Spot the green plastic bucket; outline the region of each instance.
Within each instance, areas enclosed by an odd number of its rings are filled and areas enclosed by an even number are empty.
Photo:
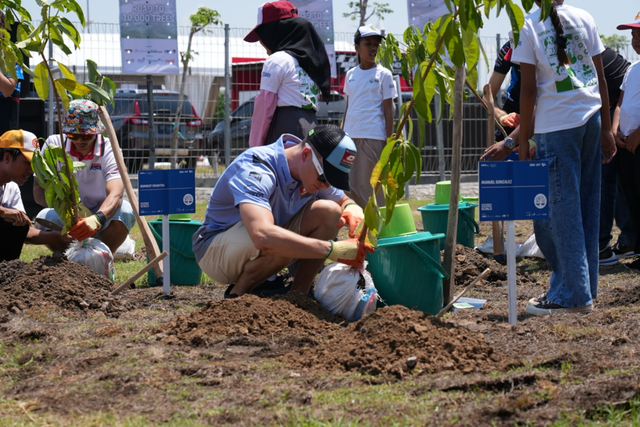
[[[172,221],[190,221],[191,219],[191,214],[189,213],[181,213],[179,214],[170,214],[169,216],[169,220]],[[162,221],[162,216],[158,216],[158,220]]]
[[[420,232],[409,235],[378,239],[378,246],[375,252],[367,256],[368,264],[367,269],[371,274],[375,285],[383,301],[391,306],[397,304],[429,313],[433,315],[437,314],[443,307],[442,279],[449,276],[441,265],[440,256],[439,241],[444,239],[444,234],[432,234],[428,232]]]
[[[449,204],[450,198],[450,193],[451,181],[438,181],[435,186],[435,204]],[[461,196],[459,200],[462,200]]]
[[[382,226],[378,235],[378,238],[384,238],[412,234],[417,232],[414,219],[411,210],[410,205],[405,203],[406,204],[397,204],[394,209],[390,222],[386,225]],[[385,218],[386,212],[386,207],[380,208],[383,220]]]
[[[196,261],[192,249],[192,236],[202,224],[198,221],[192,220],[181,220],[173,221],[169,220],[170,234],[170,282],[174,285],[198,285],[201,280],[202,271]],[[162,220],[153,220],[148,223],[161,251],[163,247],[162,224]],[[156,286],[156,279],[152,268],[148,273],[148,277],[150,286]]]
[[[479,232],[479,226],[475,219],[475,209],[478,205],[476,203],[464,202],[460,202],[459,207],[457,237],[456,242],[468,247],[475,247],[475,234]],[[438,204],[432,203],[418,208],[421,213],[424,230],[433,233],[444,233],[446,236],[448,222],[449,204]],[[443,250],[445,245],[445,238],[440,241],[440,250]]]

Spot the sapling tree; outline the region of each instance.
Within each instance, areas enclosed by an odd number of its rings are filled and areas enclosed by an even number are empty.
[[[80,47],[81,39],[80,32],[66,15],[75,15],[81,26],[85,25],[84,13],[76,0],[58,0],[52,1],[38,0],[38,4],[41,8],[41,21],[37,27],[32,26],[31,17],[18,1],[0,0],[0,7],[11,12],[7,14],[7,24],[16,26],[16,42],[14,43],[6,37],[2,38],[0,46],[3,54],[0,58],[0,67],[4,71],[11,69],[17,64],[33,77],[33,83],[39,97],[44,101],[51,95],[55,100],[55,105],[62,105],[65,112],[72,97],[88,97],[102,105],[108,101],[112,102],[115,86],[111,80],[103,77],[98,73],[96,64],[92,61],[87,61],[88,81],[83,84],[76,81],[74,73],[64,64],[54,58],[46,58],[45,52],[50,42],[68,55]],[[65,222],[64,232],[79,219],[77,184],[72,174],[80,165],[74,165],[69,155],[63,149],[57,150],[47,148],[42,156],[38,154],[34,155],[33,168],[36,173],[42,173],[43,177],[38,176],[38,182],[44,189],[47,200]],[[35,55],[41,59],[33,71],[24,65],[22,58],[22,52],[29,56]],[[60,136],[62,141],[62,110],[57,109]],[[56,65],[57,71],[50,66],[48,60]],[[55,201],[62,197],[65,201]],[[50,85],[54,91],[50,94]],[[56,172],[60,164],[60,173]]]
[[[191,26],[188,39],[187,50],[181,53],[181,60],[183,67],[176,113],[174,119],[173,124],[171,148],[171,168],[176,168],[177,164],[177,150],[178,140],[180,136],[179,132],[182,109],[184,98],[184,92],[189,63],[197,53],[191,49],[192,41],[195,34],[202,31],[207,32],[209,27],[220,23],[218,12],[214,10],[204,7],[200,7],[196,13],[190,16]]]
[[[371,17],[376,16],[380,19],[384,19],[384,15],[393,13],[393,10],[388,7],[390,3],[383,3],[373,2],[371,11],[369,9],[369,5],[368,0],[349,1],[348,6],[351,10],[349,13],[343,13],[343,16],[352,20],[358,20],[359,26],[363,26]]]

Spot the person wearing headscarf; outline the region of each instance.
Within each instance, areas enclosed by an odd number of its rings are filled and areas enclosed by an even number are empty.
[[[263,67],[260,86],[260,92],[255,99],[249,143],[250,147],[265,145],[276,141],[282,134],[289,133],[303,139],[317,124],[316,114],[320,92],[328,100],[331,78],[329,59],[323,42],[314,27],[308,20],[298,17],[298,10],[288,1],[276,1],[263,4],[258,11],[258,23],[244,39],[248,42],[260,42],[269,55]]]

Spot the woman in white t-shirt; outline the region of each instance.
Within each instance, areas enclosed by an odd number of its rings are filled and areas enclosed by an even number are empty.
[[[261,5],[258,14],[258,25],[243,39],[248,42],[260,42],[269,56],[264,65],[262,71],[259,94],[255,98],[249,142],[250,147],[259,146],[273,143],[284,133],[290,133],[302,139],[317,125],[316,113],[320,92],[329,100],[331,76],[329,60],[324,44],[314,27],[308,20],[298,17],[296,8],[289,1],[277,1]]]
[[[345,80],[344,91],[347,97],[347,105],[344,121],[344,130],[355,141],[358,153],[350,172],[350,196],[363,210],[373,192],[370,182],[371,173],[379,159],[387,139],[393,132],[393,99],[397,97],[397,91],[390,71],[376,62],[377,51],[383,37],[381,31],[370,25],[359,27],[356,33],[354,39],[359,65],[348,71]],[[384,198],[381,192],[376,195],[378,206],[384,206]]]
[[[601,161],[609,162],[616,150],[611,129],[607,88],[600,55],[604,50],[594,20],[586,11],[563,4],[564,0],[554,0],[549,18],[540,21],[540,10],[527,16],[512,61],[520,64],[522,81],[520,102],[521,126],[519,155],[521,160],[527,160],[532,117],[535,105],[536,112],[535,125],[536,159],[546,161],[549,166],[549,219],[533,220],[536,240],[553,271],[548,292],[529,301],[526,312],[535,315],[547,315],[559,312],[590,312],[597,294],[598,274],[598,243]]]

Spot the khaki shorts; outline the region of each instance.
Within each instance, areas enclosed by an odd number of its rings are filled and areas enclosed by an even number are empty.
[[[203,272],[215,281],[222,284],[228,284],[235,283],[242,272],[246,263],[258,257],[260,252],[254,245],[242,221],[240,221],[226,231],[215,236],[204,255],[198,263]],[[299,235],[303,215],[311,202],[309,202],[292,218],[282,227]]]

